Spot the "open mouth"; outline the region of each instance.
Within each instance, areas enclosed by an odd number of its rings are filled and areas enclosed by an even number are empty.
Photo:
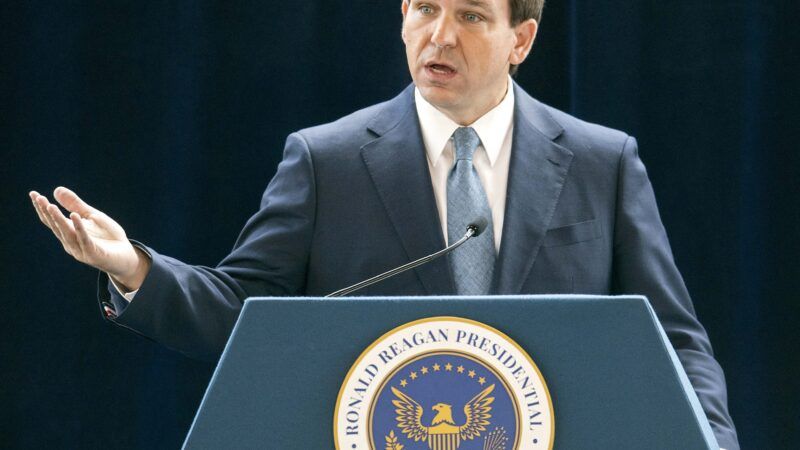
[[[447,75],[452,74],[456,72],[454,68],[450,66],[442,64],[435,63],[431,63],[426,65],[427,68],[434,73],[438,74]]]

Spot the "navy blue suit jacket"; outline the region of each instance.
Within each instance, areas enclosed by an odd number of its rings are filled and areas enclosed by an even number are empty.
[[[153,267],[130,306],[102,282],[100,300],[115,303],[119,316],[110,320],[193,356],[215,358],[223,348],[245,299],[250,296],[320,296],[443,248],[444,244],[414,102],[413,85],[394,99],[359,111],[337,121],[290,134],[286,142],[284,158],[264,194],[259,211],[246,224],[232,252],[215,268],[192,266],[149,250]],[[688,292],[675,265],[645,168],[637,155],[637,142],[625,133],[590,124],[537,102],[515,84],[514,130],[502,241],[496,266],[493,292],[499,294],[573,293],[598,294],[642,294],[648,297],[690,378],[722,447],[737,449],[735,429],[728,414],[724,374],[714,358],[706,332],[696,318]],[[434,295],[455,293],[447,259],[441,259],[361,291],[361,295]]]

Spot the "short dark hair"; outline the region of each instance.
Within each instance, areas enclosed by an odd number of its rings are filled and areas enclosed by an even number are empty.
[[[529,19],[534,19],[537,23],[541,22],[542,13],[544,6],[545,0],[509,0],[511,12],[510,22],[511,26],[515,26]],[[511,75],[517,74],[518,66],[516,65],[511,65],[509,71]]]
[[[511,25],[515,26],[524,21],[532,18],[540,23],[545,0],[509,0],[511,12]]]

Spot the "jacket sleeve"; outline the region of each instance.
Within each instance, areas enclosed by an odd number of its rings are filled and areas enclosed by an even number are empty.
[[[722,369],[714,358],[713,353],[706,331],[697,319],[691,299],[674,261],[668,239],[659,215],[653,190],[643,164],[639,157],[636,140],[629,137],[624,145],[619,166],[614,246],[613,292],[617,294],[642,294],[648,298],[677,354],[696,392],[720,446],[728,450],[739,449],[735,427],[728,412],[726,383]]]
[[[294,133],[287,139],[283,159],[263,196],[259,211],[249,219],[230,254],[215,268],[189,265],[158,253],[150,248],[144,248],[152,259],[152,267],[134,299],[128,304],[116,291],[103,273],[99,278],[98,295],[102,310],[113,309],[114,313],[104,315],[108,320],[192,357],[213,360],[220,355],[246,298],[252,296],[288,296],[301,294],[305,288],[306,270],[314,223],[316,198],[313,164],[307,144],[300,134]]]

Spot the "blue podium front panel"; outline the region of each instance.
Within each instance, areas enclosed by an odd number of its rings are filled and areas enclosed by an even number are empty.
[[[381,395],[372,400],[373,408],[419,408],[426,411],[415,427],[413,413],[404,425],[402,415],[391,410],[381,421],[397,425],[389,435],[378,429],[370,445],[361,445],[362,441],[341,439],[345,427],[333,425],[344,382],[358,377],[351,372],[366,350],[388,332],[410,323],[434,317],[456,318],[468,323],[474,320],[505,335],[529,355],[547,385],[541,393],[551,405],[541,412],[552,415],[553,428],[542,431],[557,449],[705,449],[718,447],[695,395],[649,305],[643,297],[523,296],[519,297],[309,298],[260,298],[248,299],[219,363],[185,443],[186,448],[369,449],[405,448],[518,449],[536,448],[536,438],[524,440],[527,417],[523,406],[518,422],[503,416],[504,405],[515,402],[511,390],[490,373],[468,379],[469,365],[458,352],[421,355],[409,363],[444,374],[451,369],[454,378],[439,387],[442,395],[461,389],[458,380],[470,381],[468,395],[452,405],[427,400],[408,387],[413,380],[397,369]],[[481,407],[497,423],[507,419],[508,427],[479,427],[480,418],[470,422],[461,409],[476,416]],[[464,368],[464,377],[456,378],[457,366]]]

